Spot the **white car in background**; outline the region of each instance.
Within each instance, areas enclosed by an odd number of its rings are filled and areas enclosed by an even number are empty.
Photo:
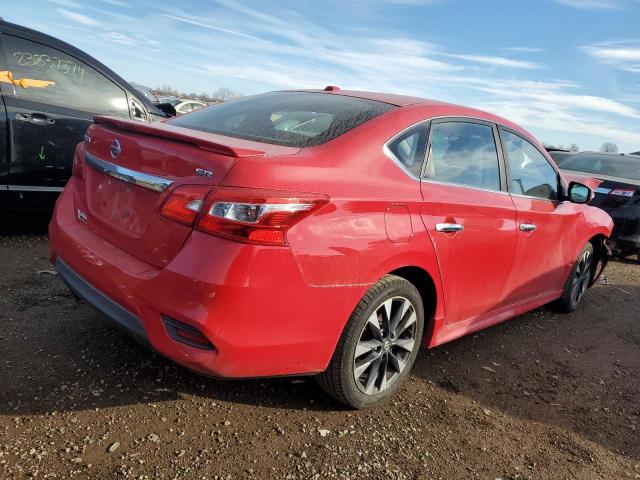
[[[184,114],[207,106],[207,104],[203,102],[195,100],[174,98],[162,98],[161,101],[163,103],[169,103],[175,108],[177,115]]]

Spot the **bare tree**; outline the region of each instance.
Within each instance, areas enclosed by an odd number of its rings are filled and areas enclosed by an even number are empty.
[[[570,146],[569,150],[572,152],[578,152],[580,151],[580,147],[575,143],[572,143]]]
[[[225,101],[241,97],[242,95],[241,93],[237,92],[226,87],[220,87],[212,93],[212,98],[216,100]]]
[[[601,145],[600,150],[601,152],[608,153],[617,153],[619,150],[617,144],[616,144],[612,142],[606,142]]]
[[[178,98],[197,100],[210,103],[220,103],[232,99],[241,97],[244,95],[225,87],[220,87],[210,95],[204,92],[200,93],[199,95],[194,92],[190,93],[181,92],[167,85],[164,85],[155,89],[154,93],[159,96],[170,96]]]

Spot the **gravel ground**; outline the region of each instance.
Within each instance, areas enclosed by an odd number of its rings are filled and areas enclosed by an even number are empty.
[[[546,307],[420,355],[407,385],[387,404],[365,411],[348,411],[327,398],[310,378],[224,381],[201,378],[139,346],[111,326],[92,308],[75,300],[57,278],[49,273],[48,242],[42,224],[11,230],[5,225],[0,240],[0,478],[72,478],[315,479],[333,478],[444,479],[602,479],[640,478],[640,265],[613,262],[606,272],[610,284],[593,287],[576,313],[561,316]]]

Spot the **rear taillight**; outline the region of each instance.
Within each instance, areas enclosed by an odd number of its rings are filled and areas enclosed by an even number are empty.
[[[329,198],[323,195],[294,193],[280,191],[235,187],[219,187],[206,199],[206,207],[199,218],[196,228],[205,232],[243,242],[274,245],[286,245],[286,231],[302,219],[328,202]]]
[[[161,208],[161,214],[169,219],[191,226],[194,222],[198,214],[202,209],[206,195],[211,190],[211,186],[197,185],[185,185],[177,188],[168,196]]]

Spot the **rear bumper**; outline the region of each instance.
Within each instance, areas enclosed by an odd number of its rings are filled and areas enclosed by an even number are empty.
[[[242,244],[194,231],[180,251],[165,268],[158,268],[133,257],[92,232],[90,214],[87,225],[76,221],[72,180],[59,199],[50,225],[51,259],[62,277],[76,294],[95,306],[137,339],[175,362],[206,375],[225,377],[247,377],[276,376],[315,373],[325,370],[349,315],[368,287],[362,286],[317,287],[306,284],[289,247],[270,247]],[[206,336],[215,349],[203,349],[177,341],[167,330],[162,317],[167,317],[191,326]]]
[[[146,332],[140,319],[133,314],[116,303],[97,290],[75,272],[59,257],[55,260],[55,268],[59,275],[66,284],[78,297],[97,308],[111,320],[120,328],[130,335],[143,345],[151,347]]]

